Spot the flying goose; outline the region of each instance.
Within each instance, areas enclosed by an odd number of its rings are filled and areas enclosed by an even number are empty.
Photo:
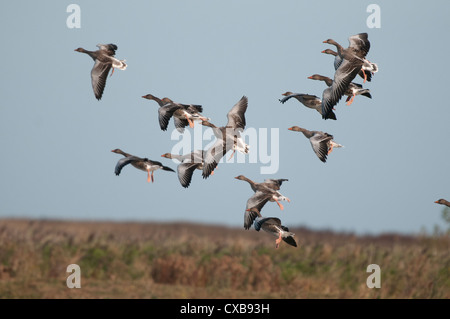
[[[114,57],[117,46],[114,44],[99,44],[96,46],[100,49],[96,51],[90,51],[80,47],[74,50],[75,51],[87,54],[95,61],[94,65],[91,71],[91,82],[95,97],[99,100],[102,98],[103,93],[106,83],[107,76],[112,67],[112,71],[111,76],[114,72],[114,67],[124,71],[128,67],[124,60],[119,60]]]
[[[345,90],[344,95],[348,96],[347,101],[346,99],[347,105],[351,105],[356,95],[361,95],[365,96],[369,98],[372,98],[371,94],[369,89],[364,89],[361,84],[355,83],[356,82],[351,82],[348,87],[346,91]],[[308,77],[308,79],[324,81],[328,87],[332,87],[333,80],[328,77],[317,74],[311,75],[313,76]]]
[[[167,158],[179,160],[181,162],[177,168],[178,177],[181,184],[184,188],[188,188],[191,182],[192,177],[193,173],[196,169],[203,170],[204,158],[207,152],[203,150],[197,150],[188,154],[182,155],[173,154],[169,153],[166,153],[160,156]],[[215,173],[213,172],[210,174],[212,175]]]
[[[306,129],[297,126],[293,126],[287,130],[302,132],[306,138],[308,138],[315,153],[320,160],[325,163],[328,155],[332,152],[333,148],[341,147],[343,146],[333,141],[333,136],[327,133],[320,131],[310,131]]]
[[[326,54],[327,54],[335,56],[334,65],[335,71],[339,67],[342,62],[342,59],[337,52],[330,49],[326,49],[320,52]],[[358,74],[361,78],[365,79],[370,82],[372,78],[372,72],[364,72],[363,68]]]
[[[277,204],[282,211],[284,208],[280,201],[284,200],[290,202],[290,199],[284,196],[278,191],[283,181],[287,181],[287,179],[267,179],[262,183],[257,183],[249,179],[242,175],[238,175],[235,179],[247,181],[252,189],[255,193],[247,200],[245,213],[244,214],[244,228],[248,230],[251,226],[256,216],[255,214],[250,212],[251,208],[255,208],[261,211],[265,204],[269,201],[278,203]]]
[[[143,98],[156,101],[159,105],[158,114],[159,122],[161,130],[166,131],[170,120],[173,116],[174,120],[174,124],[176,128],[179,132],[183,133],[186,126],[194,127],[194,120],[200,120],[205,121],[209,119],[200,114],[203,112],[203,107],[200,105],[188,104],[184,104],[173,102],[170,98],[166,97],[160,99],[151,94],[148,94],[141,97]]]
[[[157,161],[153,161],[147,158],[141,158],[124,152],[119,149],[112,150],[112,152],[126,156],[118,161],[115,167],[115,173],[118,177],[120,175],[121,171],[126,165],[131,164],[136,168],[148,173],[147,182],[154,182],[154,171],[158,169],[162,169],[166,171],[170,171],[175,172],[174,170],[169,167],[164,166],[163,164]]]
[[[246,123],[245,114],[248,104],[248,100],[246,96],[243,96],[231,109],[227,114],[228,121],[226,126],[218,127],[207,121],[202,121],[202,125],[207,126],[212,128],[213,132],[217,139],[211,148],[208,149],[204,160],[203,172],[202,174],[203,178],[208,178],[216,167],[221,159],[229,150],[234,150],[230,158],[231,159],[237,149],[241,153],[247,154],[249,151],[249,147],[243,140],[240,134],[245,128]]]
[[[320,114],[322,115],[322,110],[321,106],[322,104],[322,100],[318,97],[314,95],[305,94],[297,93],[293,93],[289,91],[288,91],[282,94],[284,98],[278,100],[283,104],[287,101],[292,98],[294,98],[304,105],[305,106],[309,108],[314,109]],[[336,120],[337,119],[335,114],[332,110],[327,117],[330,119]]]
[[[377,64],[372,64],[365,58],[370,48],[370,44],[367,33],[359,33],[348,38],[350,44],[348,48],[344,49],[341,45],[332,39],[329,39],[322,42],[331,44],[336,46],[338,54],[343,60],[335,72],[333,81],[331,86],[325,89],[322,94],[322,118],[327,119],[331,110],[336,105],[347,90],[350,84],[359,72]]]
[[[260,231],[261,229],[271,234],[277,238],[275,242],[277,249],[282,240],[288,244],[297,248],[297,244],[294,238],[295,234],[289,231],[288,227],[282,225],[280,219],[275,217],[262,217],[260,213],[256,208],[249,209],[249,213],[256,215],[254,222],[254,227],[256,231]]]

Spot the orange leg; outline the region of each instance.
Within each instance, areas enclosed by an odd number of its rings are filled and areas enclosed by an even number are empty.
[[[276,248],[278,248],[280,243],[281,243],[282,239],[281,234],[280,232],[279,236],[276,241]]]
[[[234,149],[229,159],[230,160],[233,158],[235,151]]]
[[[214,171],[211,171],[211,175],[214,175]]]
[[[353,95],[346,105],[348,105],[348,106],[352,104],[355,97],[355,94],[353,94]]]
[[[284,210],[284,208],[282,204],[276,199],[275,200],[276,202],[280,208],[280,210]]]
[[[332,143],[328,151],[327,155],[328,155],[332,152],[333,148],[333,147]]]
[[[364,75],[364,79],[363,83],[366,83],[367,77],[365,72],[363,68],[362,70]]]
[[[151,180],[151,174],[150,170],[147,170],[148,174],[147,182],[150,182]]]
[[[112,67],[112,71],[110,77],[113,75],[114,71],[114,67]]]
[[[190,127],[193,128],[194,126],[194,122],[188,117],[189,116],[185,114],[185,116],[188,122]]]

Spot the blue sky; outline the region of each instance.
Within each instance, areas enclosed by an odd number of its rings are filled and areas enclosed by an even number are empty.
[[[0,147],[3,153],[0,169],[0,218],[16,217],[103,220],[188,221],[242,227],[245,205],[252,192],[249,185],[232,177],[242,174],[256,181],[268,178],[288,178],[280,192],[291,199],[282,212],[274,203],[267,203],[262,215],[280,217],[285,225],[368,233],[396,232],[416,233],[423,229],[432,230],[435,225],[446,227],[441,220],[441,206],[433,202],[440,198],[450,198],[449,177],[450,106],[442,96],[447,90],[447,62],[450,3],[443,1],[411,3],[406,1],[346,1],[345,5],[331,1],[281,1],[132,1],[82,1],[8,2],[0,13],[2,36],[2,102],[0,106]],[[172,121],[167,132],[160,131],[157,118],[157,104],[140,98],[149,93],[183,103],[201,104],[213,124],[225,125],[227,112],[244,95],[248,96],[247,127],[279,130],[279,171],[272,175],[261,175],[261,163],[221,164],[212,178],[203,181],[200,171],[195,172],[190,188],[182,188],[173,172],[155,171],[155,183],[146,183],[146,173],[126,166],[119,177],[114,175],[114,167],[120,156],[110,152],[114,148],[159,161],[175,169],[176,164],[159,156],[171,151],[177,141],[171,139]],[[326,85],[306,78],[315,73],[333,77],[333,57],[319,53],[330,46],[321,42],[331,37],[346,47],[348,36],[367,31],[371,45],[368,59],[378,64],[380,70],[366,86],[374,98],[357,97],[350,107],[342,101],[336,106],[337,121],[322,120],[319,114],[291,100],[283,105],[277,101],[285,91],[321,95]],[[127,71],[118,70],[109,78],[101,102],[94,98],[89,77],[93,62],[88,56],[73,51],[79,47],[94,51],[96,43],[115,43],[118,47],[115,57],[127,60]],[[315,156],[308,141],[302,134],[288,131],[294,125],[330,133],[344,148],[334,150],[325,165]],[[66,26],[67,8],[73,2],[81,7],[81,29],[71,29]],[[368,29],[366,8],[373,2],[381,7],[381,28]]]

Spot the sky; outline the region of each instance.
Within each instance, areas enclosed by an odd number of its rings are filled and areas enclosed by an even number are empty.
[[[409,234],[446,226],[441,217],[443,206],[433,203],[440,198],[450,199],[450,124],[450,106],[442,96],[448,89],[446,66],[449,50],[450,2],[446,1],[375,1],[256,1],[59,1],[11,1],[4,4],[0,14],[2,38],[2,63],[0,119],[0,148],[3,154],[0,167],[0,218],[17,218],[170,222],[181,221],[242,227],[246,201],[253,193],[248,184],[232,178],[242,174],[257,182],[270,178],[287,178],[280,192],[291,199],[282,212],[275,203],[269,203],[261,210],[264,216],[279,217],[286,226],[370,234],[393,232]],[[221,163],[214,175],[204,181],[199,170],[195,172],[190,187],[184,190],[175,173],[159,170],[155,172],[155,183],[146,183],[146,173],[127,165],[119,176],[114,175],[114,167],[121,156],[110,152],[117,147],[134,155],[159,161],[176,170],[177,164],[160,156],[203,134],[210,139],[199,140],[204,148],[213,140],[199,124],[180,138],[171,121],[167,132],[159,129],[157,103],[140,98],[149,93],[182,103],[203,105],[204,113],[216,126],[226,125],[226,113],[244,95],[248,97],[247,130],[257,133],[258,143],[249,144],[252,157],[236,156],[234,163]],[[326,84],[306,78],[315,73],[334,77],[333,57],[320,53],[329,46],[322,41],[331,38],[348,47],[348,36],[367,31],[371,46],[367,59],[378,64],[379,72],[363,86],[371,90],[372,99],[360,96],[348,107],[343,100],[336,106],[337,121],[323,120],[319,114],[292,99],[282,105],[279,101],[285,91],[321,96]],[[98,43],[117,44],[116,58],[126,60],[126,71],[117,70],[108,78],[102,101],[95,100],[90,81],[92,58],[73,50],[79,47],[95,51]],[[329,133],[344,147],[334,150],[323,164],[313,152],[309,142],[302,134],[287,130],[293,125]],[[80,9],[80,28],[69,28],[67,7],[76,3]],[[377,4],[380,9],[380,27],[370,28],[367,23],[369,4]],[[261,170],[271,152],[275,169],[264,175]],[[354,81],[363,84],[359,77]]]

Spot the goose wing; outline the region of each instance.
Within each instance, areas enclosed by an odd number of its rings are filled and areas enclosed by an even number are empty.
[[[159,122],[161,130],[166,131],[170,120],[173,115],[174,112],[180,108],[180,106],[176,104],[173,104],[169,103],[159,108],[158,111]]]
[[[271,195],[260,191],[256,191],[248,200],[246,206],[246,210],[244,216],[244,227],[245,229],[249,229],[253,223],[255,219],[256,218],[261,216],[259,212],[259,214],[253,211],[247,211],[253,208],[255,208],[260,212],[264,206],[269,200],[271,196]]]
[[[185,129],[185,127],[189,125],[189,123],[186,119],[175,117],[174,118],[174,124],[178,132],[183,133]]]
[[[344,59],[340,66],[335,72],[334,79],[331,86],[323,91],[322,98],[322,118],[327,119],[333,108],[340,100],[347,90],[350,84],[362,68],[363,61],[357,58],[353,58],[350,60]]]
[[[315,153],[321,161],[325,163],[327,159],[328,151],[328,141],[332,140],[333,136],[327,133],[322,133],[324,134],[316,134],[312,137],[310,138],[310,142],[313,149]]]
[[[273,217],[267,217],[263,218],[259,218],[255,221],[255,225],[254,223],[255,230],[259,231],[261,229],[274,235],[274,236],[278,236],[279,232],[281,228],[281,221],[279,218]]]
[[[284,181],[288,181],[288,179],[265,179],[264,184],[266,186],[275,190],[280,190],[280,188],[282,184]]]
[[[194,163],[183,163],[178,165],[177,171],[179,180],[182,186],[185,188],[189,187],[193,174],[193,173],[198,166],[200,164]]]
[[[108,51],[107,55],[108,54],[109,56],[113,56],[115,55],[115,51],[119,48],[114,44],[97,44],[96,46],[101,50]]]
[[[232,108],[227,114],[228,121],[226,126],[228,127],[232,127],[232,128],[244,130],[246,125],[245,114],[248,104],[248,100],[246,96],[243,96]]]
[[[111,64],[104,63],[97,59],[96,59],[93,67],[91,71],[91,82],[95,97],[99,100],[102,98],[103,92],[106,85],[106,82],[108,74],[111,68]]]
[[[272,195],[270,193],[259,191],[257,191],[247,200],[246,209],[244,216],[244,227],[245,229],[249,229],[253,223],[253,222],[258,215],[256,212],[247,211],[252,208],[255,208],[260,212],[267,202],[268,202]]]
[[[232,145],[225,146],[223,138],[218,138],[211,148],[207,150],[204,160],[203,171],[202,175],[205,180],[217,166],[222,157],[227,153],[229,149],[231,149]],[[231,144],[230,142],[225,144]]]
[[[125,166],[131,163],[134,163],[138,161],[142,161],[143,159],[140,158],[135,156],[130,156],[122,158],[118,161],[115,167],[115,173],[117,176],[120,175],[121,171],[123,168]]]
[[[368,39],[368,34],[366,33],[359,33],[348,38],[349,44],[349,48],[351,48],[358,57],[363,58],[367,55],[370,49],[370,43]]]

